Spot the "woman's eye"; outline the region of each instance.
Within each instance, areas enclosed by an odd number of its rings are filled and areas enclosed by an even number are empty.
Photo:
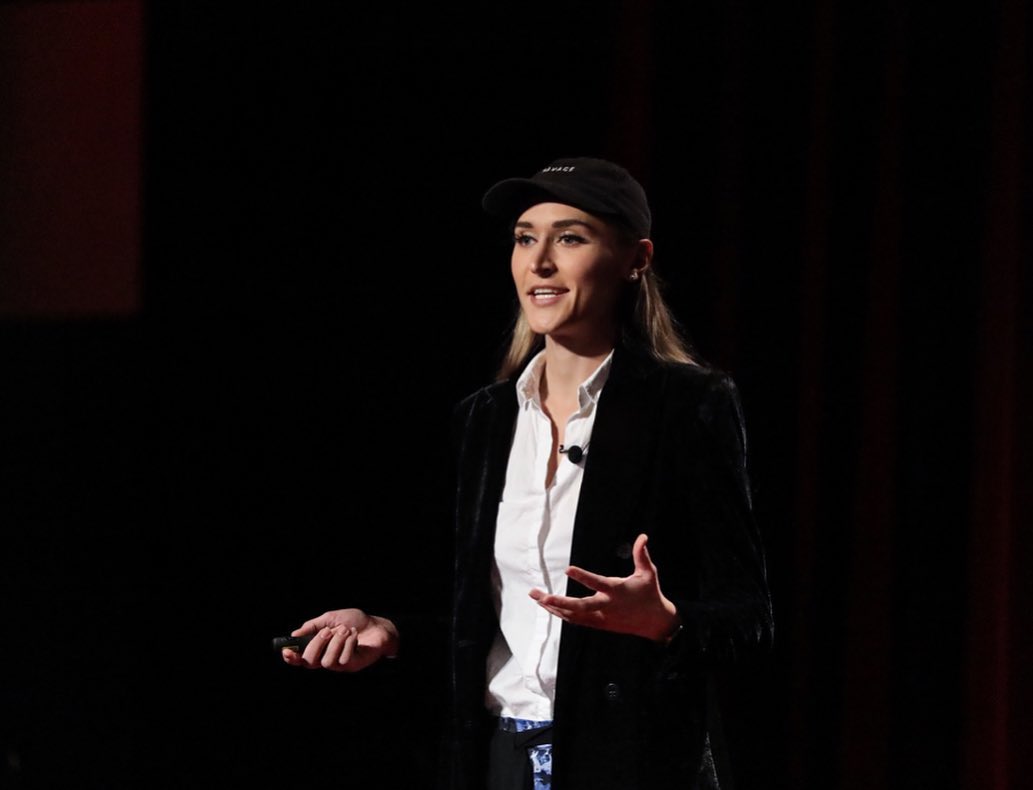
[[[577,244],[585,243],[586,239],[585,238],[573,233],[565,233],[558,236],[558,241],[562,244],[570,246]]]
[[[533,237],[527,234],[515,234],[514,237],[514,242],[515,246],[527,246],[533,241]]]

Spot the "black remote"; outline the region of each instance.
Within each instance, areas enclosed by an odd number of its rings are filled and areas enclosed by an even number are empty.
[[[301,653],[313,637],[314,634],[307,635],[297,636],[277,637],[272,640],[272,645],[275,650],[280,651],[285,648]]]

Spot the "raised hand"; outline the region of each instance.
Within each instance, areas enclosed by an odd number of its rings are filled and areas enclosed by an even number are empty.
[[[647,547],[648,536],[640,533],[633,547],[634,572],[628,577],[610,577],[598,575],[572,565],[567,570],[567,576],[594,591],[593,595],[581,598],[548,594],[536,588],[529,592],[530,597],[552,614],[574,624],[619,633],[632,634],[659,642],[669,639],[676,631],[680,621],[675,605],[663,595],[660,589],[657,570],[649,555]]]

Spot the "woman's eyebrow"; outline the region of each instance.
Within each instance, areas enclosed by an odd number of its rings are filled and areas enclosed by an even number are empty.
[[[596,230],[591,223],[578,219],[565,219],[555,221],[552,225],[553,228],[566,228],[576,225],[580,225],[590,230]],[[519,228],[534,228],[533,224],[526,221],[519,221],[515,223],[514,227]]]

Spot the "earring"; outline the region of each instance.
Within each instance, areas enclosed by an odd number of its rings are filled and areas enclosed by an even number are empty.
[[[633,270],[630,274],[630,275],[629,279],[633,282],[637,281],[639,278],[639,273],[637,270]]]

